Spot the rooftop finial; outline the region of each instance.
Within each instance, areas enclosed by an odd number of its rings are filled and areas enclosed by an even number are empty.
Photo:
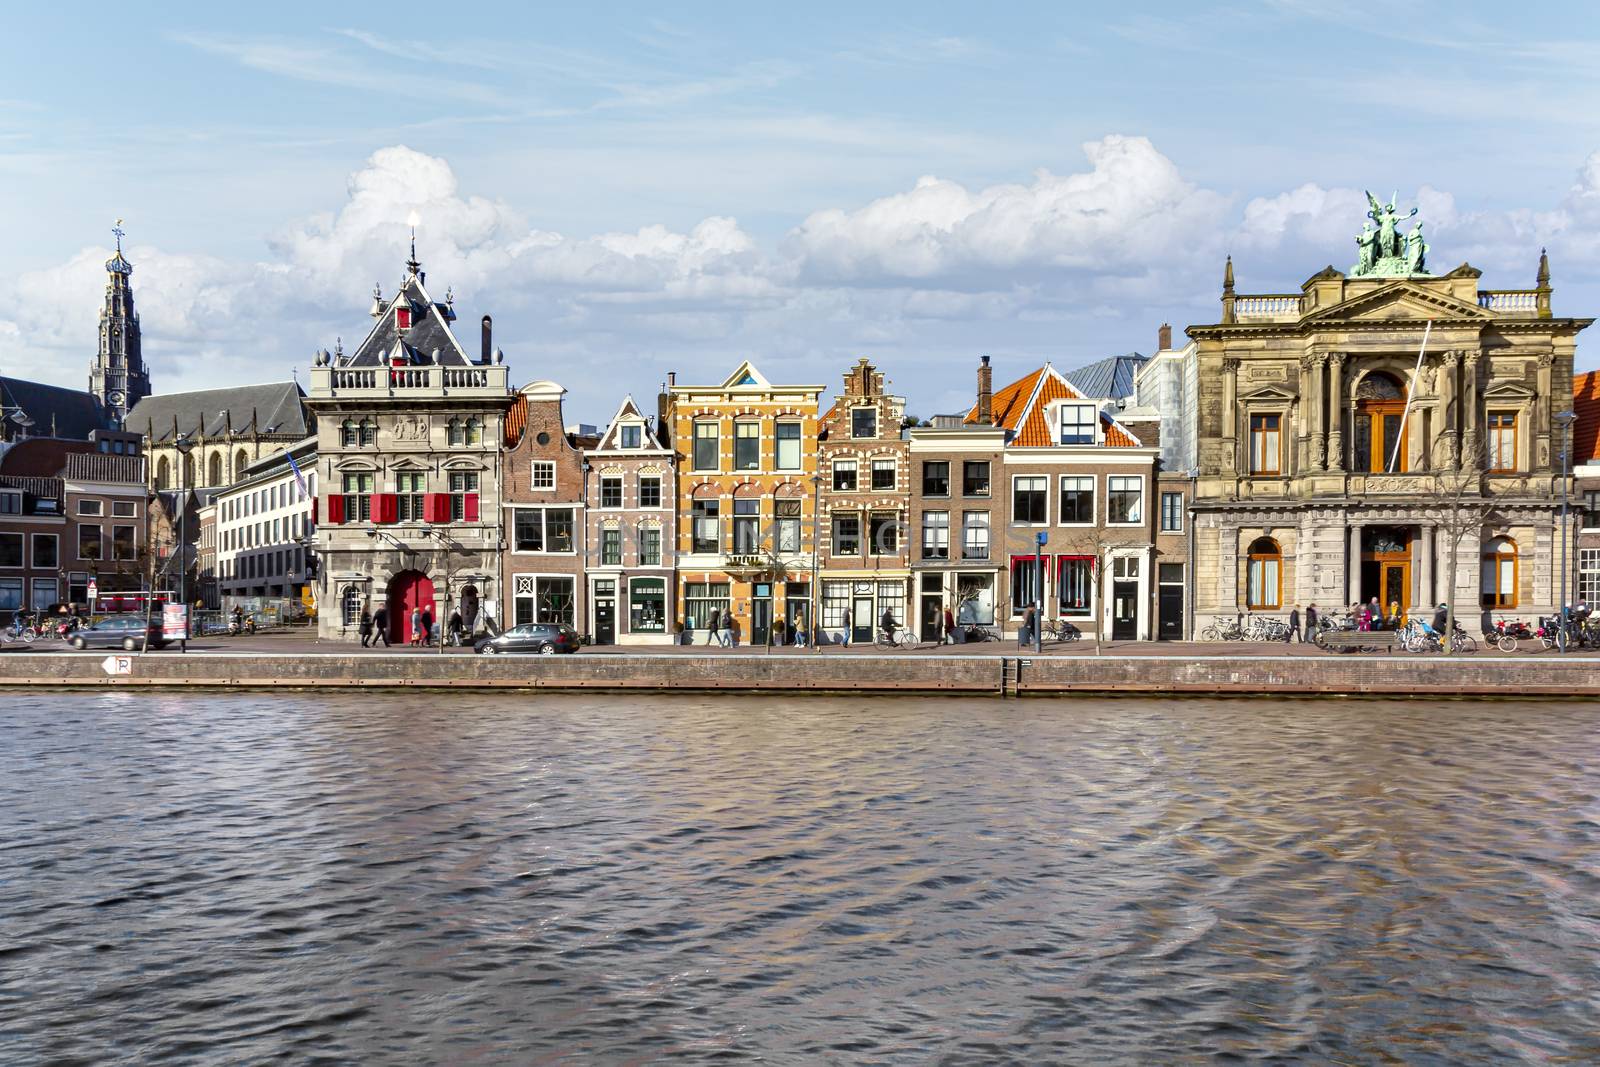
[[[1227,256],[1225,265],[1224,288],[1224,292],[1231,292],[1234,288],[1234,275],[1231,258],[1231,254]]]
[[[1550,284],[1550,274],[1548,258],[1546,249],[1542,247],[1536,279],[1536,285],[1540,288],[1548,288]]]
[[[406,264],[411,275],[418,275],[420,268],[416,253],[416,228],[421,219],[415,210],[408,215],[408,223],[410,227],[410,257]]]
[[[122,227],[123,219],[119,217],[115,222],[112,231],[116,239],[116,251],[119,256],[122,252],[121,245],[121,240],[125,233]]]

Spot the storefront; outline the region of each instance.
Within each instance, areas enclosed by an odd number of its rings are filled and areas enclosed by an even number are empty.
[[[848,631],[850,642],[869,643],[874,640],[880,620],[887,611],[900,628],[907,624],[907,584],[905,578],[883,579],[825,579],[821,581],[820,619],[823,642],[842,643]]]

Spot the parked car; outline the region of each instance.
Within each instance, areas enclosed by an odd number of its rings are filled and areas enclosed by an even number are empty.
[[[498,635],[481,637],[474,646],[478,654],[528,653],[551,654],[576,652],[580,643],[579,635],[572,627],[558,624],[522,624],[510,628]]]
[[[86,627],[74,631],[68,638],[70,644],[76,649],[120,647],[128,651],[137,651],[147,646],[153,650],[166,646],[160,622],[153,620],[147,622],[143,615],[129,615],[103,619]]]

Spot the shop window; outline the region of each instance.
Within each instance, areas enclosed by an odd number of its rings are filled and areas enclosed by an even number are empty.
[[[1058,614],[1080,616],[1093,614],[1095,558],[1090,556],[1068,556],[1058,558],[1057,592]]]
[[[830,629],[841,629],[845,624],[845,619],[850,607],[851,599],[851,583],[842,581],[823,581],[822,586],[821,610],[822,614],[821,626]]]
[[[1278,610],[1281,602],[1282,557],[1278,542],[1264,536],[1251,543],[1247,556],[1247,607],[1251,610]]]
[[[1515,609],[1518,605],[1518,553],[1516,543],[1508,537],[1499,537],[1491,540],[1484,547],[1481,559],[1480,585],[1481,607],[1488,609]]]
[[[665,631],[666,609],[665,580],[660,578],[633,578],[629,585],[629,625],[631,633],[661,633]]]
[[[1012,614],[1021,615],[1029,605],[1042,603],[1043,575],[1043,562],[1038,556],[1016,556],[1011,559],[1011,586]]]
[[[514,582],[514,625],[534,623],[573,625],[575,616],[575,579],[568,576],[516,575]]]
[[[958,574],[956,580],[956,620],[963,625],[993,625],[995,620],[994,605],[994,574]]]
[[[729,583],[686,583],[684,587],[685,629],[704,628],[714,612],[720,617],[725,617],[729,609]]]

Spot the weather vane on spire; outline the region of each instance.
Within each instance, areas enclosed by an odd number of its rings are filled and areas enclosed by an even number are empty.
[[[417,274],[420,266],[416,253],[416,228],[420,220],[419,214],[413,210],[408,217],[408,222],[411,232],[410,244],[411,252],[407,265],[412,274]]]
[[[123,219],[119,217],[116,220],[112,231],[116,239],[116,249],[119,254],[121,253],[121,240],[125,233],[122,227]]]

